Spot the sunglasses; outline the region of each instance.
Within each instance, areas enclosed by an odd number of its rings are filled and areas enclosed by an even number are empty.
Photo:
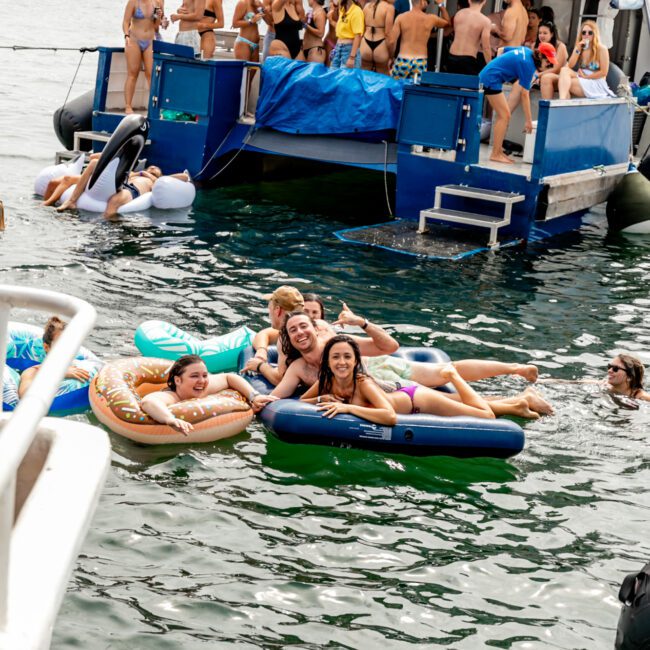
[[[611,370],[615,372],[622,371],[626,373],[627,374],[628,373],[628,369],[624,367],[619,366],[612,364],[608,364],[607,367],[608,370]]]
[[[594,35],[594,32],[591,30],[584,30],[580,33],[583,35],[587,35],[592,36]]]

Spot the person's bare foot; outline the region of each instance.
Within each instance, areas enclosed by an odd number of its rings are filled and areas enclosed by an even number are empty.
[[[537,366],[531,364],[527,365],[521,364],[517,364],[517,366],[513,373],[522,377],[533,384],[537,381],[539,372]]]
[[[440,368],[439,372],[440,376],[444,381],[445,383],[451,381],[453,377],[457,376],[457,371],[455,367],[452,363],[448,363]]]
[[[539,419],[540,415],[536,412],[530,409],[526,399],[523,398],[511,404],[513,409],[512,415],[519,417],[530,419]]]
[[[126,115],[127,114],[133,114],[134,111],[133,110],[131,106],[126,106],[124,111]]]
[[[524,398],[527,402],[530,409],[542,415],[550,415],[554,413],[552,405],[541,397],[541,396],[533,387],[528,387],[522,394]]]
[[[514,164],[514,160],[510,158],[504,153],[494,153],[488,158],[492,161],[502,163],[510,164]]]
[[[70,200],[68,200],[55,209],[59,212],[63,212],[63,211],[76,209],[76,203]]]

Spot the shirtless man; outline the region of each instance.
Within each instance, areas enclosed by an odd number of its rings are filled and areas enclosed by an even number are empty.
[[[204,15],[206,0],[183,0],[183,5],[179,8],[177,13],[172,14],[170,18],[172,22],[180,21],[179,30],[175,40],[176,44],[192,47],[196,56],[201,52],[201,38],[199,34],[199,23],[204,21]]]
[[[462,9],[455,15],[453,24],[454,32],[454,39],[449,52],[446,72],[451,73],[471,75],[478,75],[483,66],[476,56],[481,49],[487,64],[492,58],[490,42],[491,22],[482,12],[486,0],[470,0],[469,8]]]
[[[400,54],[395,58],[391,73],[393,79],[413,79],[427,70],[428,41],[433,29],[450,25],[451,20],[442,0],[435,0],[440,9],[442,17],[425,13],[428,5],[428,0],[411,0],[412,4],[411,10],[398,16],[386,40],[387,46],[391,54],[394,55],[397,42],[400,38]]]
[[[108,198],[106,208],[103,216],[107,218],[116,215],[118,208],[141,195],[151,191],[155,182],[163,175],[161,169],[154,164],[142,171],[130,173],[127,181],[113,194]],[[59,212],[76,209],[77,202],[85,190],[98,162],[99,158],[91,156],[91,160],[76,183],[73,193],[62,205],[57,208]],[[170,175],[186,182],[190,182],[190,177],[184,173]]]
[[[356,337],[370,373],[377,379],[395,383],[399,381],[402,385],[418,383],[425,386],[436,387],[443,384],[439,371],[443,364],[413,362],[405,359],[387,356],[399,349],[399,343],[382,328],[355,314],[343,302],[343,308],[335,324],[360,326],[371,338]],[[253,342],[256,352],[254,357],[242,368],[242,372],[258,372],[272,384],[278,386],[287,371],[286,355],[288,351],[296,358],[301,352],[301,346],[288,345],[290,337],[285,337],[286,343],[280,346],[278,351],[279,359],[277,369],[268,364],[268,347],[279,340],[279,331],[292,307],[297,305],[300,311],[303,305],[302,296],[295,287],[284,286],[263,298],[269,301],[269,315],[273,326],[258,333]],[[453,362],[465,381],[476,381],[500,375],[518,375],[530,382],[537,381],[538,371],[536,366],[487,360],[472,359]],[[330,324],[322,320],[312,321],[307,317],[322,344],[337,333]]]
[[[528,27],[528,13],[521,0],[510,0],[510,1],[503,15],[500,28],[498,30],[498,35],[500,39],[499,47],[515,47],[523,45]]]
[[[317,382],[325,343],[334,333],[327,337],[321,334],[310,317],[301,312],[291,312],[285,316],[285,324],[281,333],[284,351],[294,358],[286,370],[282,379],[270,395],[271,398],[290,398],[301,384],[310,386]],[[369,375],[382,384],[386,376],[385,372],[399,371],[410,365],[410,379],[400,382],[402,386],[417,384],[432,387],[438,387],[448,383],[443,371],[447,363],[433,364],[411,362],[393,357],[380,357],[376,359],[366,356],[374,349],[374,341],[368,338],[351,336],[359,346]],[[536,418],[543,414],[552,413],[552,407],[531,387],[518,396],[507,398],[487,398],[494,415],[515,415],[523,417]],[[460,361],[453,364],[460,375],[469,375],[471,381],[503,373],[496,372],[491,374],[481,373],[476,364],[482,364],[483,368],[509,365],[496,362]],[[345,318],[351,325],[353,320],[364,329],[369,330],[371,325],[367,320],[355,315],[344,306]],[[537,375],[535,366],[520,366],[514,374],[525,376],[525,369],[534,368],[535,379]],[[381,330],[377,325],[372,327]],[[379,364],[372,363],[377,360]]]
[[[271,294],[262,297],[268,301],[268,311],[272,327],[261,331],[254,337],[253,346],[256,351],[255,356],[246,363],[241,372],[257,372],[274,385],[279,384],[286,372],[288,366],[283,344],[278,346],[278,366],[274,367],[267,363],[268,346],[278,343],[280,329],[284,326],[287,314],[303,311],[304,303],[301,293],[294,287],[284,285],[278,288]],[[366,331],[370,338],[360,339],[362,354],[373,356],[391,354],[399,348],[399,344],[382,328],[354,314],[343,303],[343,309],[334,325],[359,325]],[[330,324],[323,320],[311,321],[323,343],[335,334]]]

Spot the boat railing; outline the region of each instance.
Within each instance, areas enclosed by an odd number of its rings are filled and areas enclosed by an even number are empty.
[[[76,558],[77,547],[85,533],[110,461],[110,448],[105,432],[85,424],[68,420],[48,418],[44,420],[66,371],[95,322],[96,313],[93,307],[83,300],[46,290],[0,285],[0,394],[5,370],[9,315],[13,308],[26,308],[69,316],[69,322],[46,357],[39,372],[13,413],[0,416],[0,648],[19,648],[48,647],[53,621],[66,588],[69,570]],[[51,503],[57,496],[66,498],[67,502]],[[66,488],[57,492],[56,477]],[[74,490],[85,490],[89,493],[76,497]],[[66,459],[75,463],[64,467]]]

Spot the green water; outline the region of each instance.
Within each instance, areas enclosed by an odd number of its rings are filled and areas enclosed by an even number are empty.
[[[618,611],[616,592],[624,574],[638,568],[648,555],[646,524],[648,512],[647,409],[625,412],[589,385],[545,384],[541,390],[556,406],[556,415],[525,425],[527,449],[509,462],[492,460],[418,459],[359,451],[288,445],[271,438],[257,422],[237,438],[209,445],[142,448],[113,435],[113,466],[54,631],[54,648],[344,647],[565,648],[611,648]],[[650,241],[608,238],[597,213],[583,231],[520,251],[484,254],[460,263],[423,263],[341,243],[331,231],[354,224],[354,215],[327,216],[297,210],[279,199],[315,187],[313,180],[202,192],[193,215],[160,212],[109,224],[94,216],[56,216],[16,190],[8,194],[9,227],[2,237],[2,281],[50,287],[90,299],[100,316],[87,345],[107,358],[134,354],[133,333],[138,322],[156,316],[198,334],[225,332],[244,323],[256,328],[266,325],[262,294],[283,282],[323,293],[332,315],[341,299],[367,318],[386,324],[403,345],[434,345],[456,358],[481,357],[537,362],[544,376],[601,378],[607,360],[620,349],[645,356]],[[523,388],[523,381],[504,378],[484,382],[484,392],[512,394]],[[32,314],[17,313],[18,318],[38,322]]]
[[[526,425],[525,452],[508,462],[490,460],[418,459],[347,450],[287,445],[271,438],[257,422],[239,437],[208,446],[142,448],[114,435],[112,469],[55,625],[53,649],[338,648],[486,647],[590,649],[612,647],[618,614],[617,591],[624,574],[640,569],[650,554],[647,527],[649,516],[648,409],[624,411],[588,385],[543,384],[557,414]],[[584,230],[521,250],[482,255],[457,263],[425,263],[339,242],[331,233],[336,229],[385,219],[382,196],[361,180],[346,184],[338,177],[201,192],[192,214],[158,212],[105,224],[97,216],[59,216],[39,206],[30,193],[34,176],[51,160],[56,146],[50,127],[51,111],[63,101],[80,55],[1,52],[0,69],[6,71],[0,103],[0,198],[6,206],[7,230],[0,235],[0,281],[55,289],[86,298],[100,314],[87,346],[108,359],[135,354],[133,331],[144,319],[160,317],[196,334],[218,334],[245,324],[257,329],[266,325],[262,294],[285,282],[324,294],[331,316],[342,298],[361,315],[386,325],[402,344],[443,347],[454,359],[474,357],[536,362],[545,376],[601,378],[610,356],[625,349],[648,362],[650,242],[647,238],[608,238],[598,209]],[[38,14],[48,29],[37,30],[29,4],[13,8],[6,31],[18,42],[84,45],[121,42],[121,7],[79,5],[77,21],[51,0],[44,0]],[[479,388],[486,393],[516,393],[524,383],[508,378],[488,381]],[[94,59],[81,67],[74,97],[94,82]],[[15,319],[42,324],[37,315],[18,311]],[[374,199],[363,211],[350,198]],[[327,214],[316,213],[327,202]]]

